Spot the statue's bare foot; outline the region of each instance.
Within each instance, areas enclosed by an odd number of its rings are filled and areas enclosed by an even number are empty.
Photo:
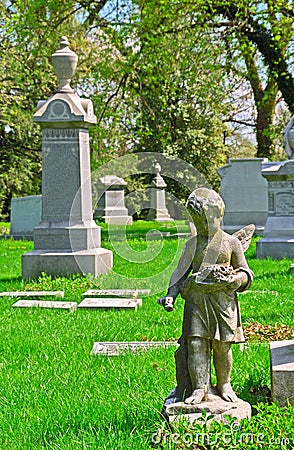
[[[185,399],[184,402],[187,404],[197,404],[201,402],[203,400],[205,392],[203,388],[198,388],[200,389],[195,389],[192,394],[192,395]]]
[[[238,397],[237,396],[234,392],[232,388],[230,383],[225,383],[224,385],[220,386],[217,387],[219,392],[221,396],[225,401],[232,402],[236,402],[238,401]]]

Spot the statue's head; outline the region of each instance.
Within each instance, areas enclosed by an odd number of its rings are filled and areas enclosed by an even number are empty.
[[[187,208],[197,229],[197,233],[206,232],[213,232],[220,228],[220,224],[224,213],[225,207],[224,203],[222,199],[214,190],[205,188],[198,188],[191,193],[187,200],[186,205]]]

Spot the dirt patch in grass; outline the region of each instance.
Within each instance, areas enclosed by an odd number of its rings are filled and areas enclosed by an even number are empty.
[[[255,340],[265,341],[288,340],[294,339],[294,328],[286,325],[282,325],[278,324],[274,326],[268,325],[264,325],[259,323],[253,322],[244,327],[244,331],[245,339],[250,341]]]

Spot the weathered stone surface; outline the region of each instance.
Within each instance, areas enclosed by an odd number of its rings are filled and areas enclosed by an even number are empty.
[[[77,306],[77,302],[70,302],[48,301],[44,301],[32,300],[26,299],[28,300],[20,300],[11,306],[15,307],[28,308],[34,307],[43,308],[63,309],[65,310],[72,311],[76,310]]]
[[[101,219],[111,225],[131,225],[133,220],[132,216],[128,215],[128,211],[125,205],[124,194],[124,190],[127,184],[123,179],[113,175],[107,175],[107,176],[100,178],[97,183],[98,206],[94,214],[94,219]]]
[[[268,258],[277,259],[285,259],[283,258],[293,259],[294,255],[294,238],[289,239],[285,238],[262,238],[261,240],[257,241],[256,246],[256,257],[259,259],[264,259]]]
[[[154,342],[142,341],[136,341],[132,342],[95,342],[92,349],[91,354],[94,355],[100,355],[117,356],[125,351],[136,352],[142,350],[146,350],[160,347],[164,347],[177,346],[177,342],[161,341]]]
[[[244,342],[237,292],[250,288],[253,278],[253,274],[248,265],[243,252],[248,248],[254,231],[254,225],[248,225],[233,236],[226,233],[220,228],[225,208],[224,202],[216,192],[207,188],[196,188],[187,199],[186,206],[197,231],[197,235],[187,241],[177,267],[172,274],[166,295],[160,298],[157,302],[168,312],[172,311],[174,302],[180,292],[185,301],[184,314],[182,328],[182,335],[179,340],[180,346],[175,354],[177,386],[168,394],[163,405],[167,406],[172,403],[184,400],[186,404],[200,404],[207,396],[207,388],[211,386],[211,365],[213,361],[217,378],[218,396],[228,401],[231,409],[238,399],[230,383],[232,363],[232,353],[231,344]]]
[[[136,298],[139,296],[137,295],[145,296],[150,295],[151,291],[150,289],[135,289],[137,290],[129,289],[110,289],[100,290],[90,289],[83,293],[82,295],[88,297],[96,296],[103,297],[110,297],[114,296],[121,297],[127,297],[132,296],[132,298]]]
[[[10,228],[10,235],[15,239],[33,239],[33,230],[36,225],[38,225],[41,219],[42,197],[41,195],[34,195],[18,198],[13,198],[11,201]]]
[[[142,306],[142,299],[114,298],[86,298],[77,306],[81,308],[113,309],[111,308],[126,309],[132,309],[137,310],[137,306]]]
[[[25,279],[38,277],[43,272],[47,273],[54,276],[68,276],[75,273],[92,274],[96,277],[100,274],[107,273],[113,265],[112,252],[109,251],[102,248],[93,249],[73,252],[69,250],[67,251],[50,250],[46,251],[40,250],[35,250],[22,256],[22,277]]]
[[[169,422],[174,422],[184,418],[188,420],[192,424],[200,418],[202,418],[202,412],[205,411],[209,415],[214,416],[212,420],[224,422],[226,421],[225,416],[230,416],[240,420],[246,418],[251,420],[251,404],[240,399],[236,402],[227,402],[217,396],[209,394],[208,397],[208,401],[203,401],[195,405],[188,405],[183,402],[179,402],[165,406],[165,416],[168,418]],[[201,422],[203,425],[203,418]]]
[[[14,291],[10,292],[2,292],[0,293],[0,297],[33,297],[37,298],[42,297],[53,297],[51,296],[60,297],[64,297],[64,291]]]
[[[283,341],[270,342],[271,370],[272,398],[278,402],[279,406],[285,406],[289,402],[294,406],[294,340],[287,340]]]
[[[75,70],[77,55],[68,48],[69,43],[66,38],[62,38],[60,49],[52,55],[53,64],[56,69],[60,84],[56,92],[46,101],[39,102],[34,118],[35,122],[39,123],[42,129],[42,210],[41,221],[34,229],[34,250],[22,257],[22,272],[23,278],[35,278],[43,272],[52,275],[69,275],[77,273],[90,273],[96,276],[100,273],[104,273],[112,267],[112,252],[100,248],[100,229],[93,220],[89,139],[89,127],[95,124],[97,120],[93,112],[93,103],[87,99],[80,99],[70,86],[70,73]],[[62,74],[65,69],[67,74],[64,79]],[[70,72],[66,71],[71,66]]]
[[[263,178],[261,173],[262,169],[263,158],[238,158],[234,159],[230,159],[228,164],[216,170],[221,178],[221,186],[220,193],[225,203],[226,207],[223,222],[223,227],[226,232],[232,233],[250,223],[254,224],[258,234],[262,233],[267,219],[268,208],[267,191],[267,181]]]

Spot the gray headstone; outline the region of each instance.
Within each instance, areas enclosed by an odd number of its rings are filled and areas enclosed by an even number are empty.
[[[103,309],[132,309],[137,310],[137,307],[142,305],[142,299],[114,298],[86,298],[77,306],[80,308]]]
[[[22,272],[23,278],[35,278],[43,272],[58,276],[65,276],[77,273],[89,273],[95,276],[108,271],[112,266],[112,252],[100,248],[100,229],[95,223],[92,216],[92,202],[89,139],[89,127],[96,123],[92,102],[87,99],[81,99],[73,91],[69,84],[71,78],[74,73],[77,61],[77,55],[68,48],[67,38],[62,38],[60,49],[52,55],[52,61],[60,83],[58,90],[46,101],[40,101],[33,120],[42,126],[42,214],[41,221],[34,229],[34,251],[23,255],[22,262]]]
[[[64,291],[13,291],[11,292],[2,292],[0,293],[0,297],[34,297],[38,298],[43,297],[64,297]]]
[[[294,159],[281,162],[270,163],[262,169],[262,174],[266,179],[268,183],[268,203],[269,209],[264,231],[263,238],[256,243],[256,256],[261,259],[270,257],[274,259],[294,258]]]
[[[11,306],[15,307],[28,308],[36,307],[40,308],[57,309],[62,309],[70,311],[74,311],[77,307],[77,303],[75,302],[70,302],[48,301],[26,300],[20,300]]]
[[[113,175],[108,175],[99,179],[97,184],[98,198],[98,206],[94,214],[94,218],[103,220],[107,223],[113,225],[131,225],[133,220],[132,216],[128,215],[128,209],[125,207],[124,190],[127,184],[123,179]]]
[[[91,354],[94,355],[100,355],[117,356],[126,351],[136,352],[142,350],[154,349],[155,348],[163,347],[178,346],[177,342],[161,341],[154,342],[142,341],[137,341],[133,342],[95,342],[92,349]]]
[[[277,401],[280,406],[286,406],[289,402],[294,406],[294,340],[270,342],[271,371],[272,397],[273,401]]]
[[[223,229],[227,232],[232,233],[245,226],[251,223],[255,225],[257,234],[262,234],[267,217],[268,210],[267,189],[267,182],[262,176],[262,164],[265,160],[262,158],[252,158],[248,159],[230,159],[228,164],[216,170],[221,178],[220,194],[226,204],[225,213],[223,219]]]
[[[10,234],[13,238],[18,239],[26,239],[33,240],[33,230],[36,225],[38,225],[41,219],[42,197],[41,195],[34,195],[18,198],[13,198],[11,201],[10,230]]]

